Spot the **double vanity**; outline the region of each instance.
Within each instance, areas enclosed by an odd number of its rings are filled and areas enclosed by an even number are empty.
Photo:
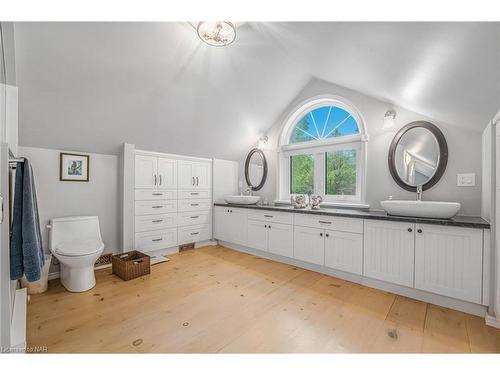
[[[481,218],[460,216],[450,219],[436,219],[393,216],[381,211],[369,211],[334,209],[295,209],[290,206],[264,206],[215,203],[214,237],[227,247],[268,258],[425,301],[483,316],[488,303],[489,285],[489,224]]]

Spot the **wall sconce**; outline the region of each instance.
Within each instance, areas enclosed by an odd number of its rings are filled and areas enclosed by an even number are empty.
[[[264,148],[268,141],[268,136],[266,136],[268,135],[264,136],[260,138],[259,137],[258,145],[258,149],[262,149],[261,150]]]
[[[385,114],[384,116],[383,129],[388,129],[393,127],[395,123],[396,113],[394,110],[388,110]]]

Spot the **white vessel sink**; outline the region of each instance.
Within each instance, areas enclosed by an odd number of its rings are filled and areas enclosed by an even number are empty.
[[[397,200],[387,200],[381,202],[381,205],[388,214],[402,216],[408,216],[432,218],[444,218],[446,219],[451,218],[457,214],[461,207],[461,204],[456,202],[421,201]]]
[[[224,199],[227,203],[236,204],[250,205],[255,204],[260,201],[260,197],[258,196],[236,195],[232,195],[234,196],[225,196]]]

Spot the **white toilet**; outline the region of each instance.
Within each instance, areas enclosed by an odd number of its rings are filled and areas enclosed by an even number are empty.
[[[104,248],[99,227],[99,220],[97,216],[80,216],[76,217],[71,217],[55,218],[50,221],[49,230],[49,245],[51,253],[60,261],[60,279],[63,286],[70,292],[81,292],[86,291],[94,287],[96,283],[94,271],[94,263],[102,253]]]

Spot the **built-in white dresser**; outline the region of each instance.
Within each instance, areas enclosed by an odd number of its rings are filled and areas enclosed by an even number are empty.
[[[136,150],[135,155],[134,243],[135,249],[146,252],[164,249],[174,248],[180,245],[205,241],[212,237],[211,225],[212,179],[212,160],[178,155],[155,153]]]

